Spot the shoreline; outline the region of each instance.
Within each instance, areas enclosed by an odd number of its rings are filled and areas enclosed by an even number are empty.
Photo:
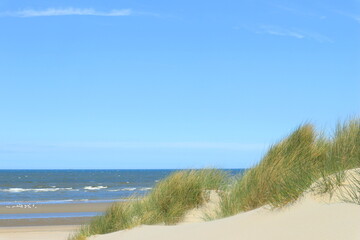
[[[0,206],[0,216],[5,219],[0,219],[0,229],[4,227],[6,228],[10,227],[33,226],[44,226],[67,225],[81,225],[89,222],[91,218],[87,216],[87,213],[92,213],[96,212],[100,214],[106,210],[110,206],[115,202],[104,202],[102,203],[77,203],[55,204],[35,204],[34,207],[28,208],[8,208],[5,206]],[[55,217],[62,213],[69,213],[65,215],[68,216],[66,217]],[[74,217],[69,217],[70,216],[73,212]],[[44,218],[40,217],[44,213]],[[86,217],[80,216],[84,214]],[[16,217],[17,214],[20,217]]]
[[[83,212],[102,212],[104,211],[115,202],[99,202],[95,203],[71,203],[49,204],[31,204],[31,207],[14,207],[12,208],[8,206],[4,205],[0,205],[0,214],[21,214],[44,213],[60,213]]]
[[[82,225],[86,224],[90,222],[92,218],[90,217],[76,217],[72,218],[52,218],[30,219],[6,219],[0,220],[0,233],[5,229],[15,229],[20,227],[21,228],[38,227],[52,227],[48,229],[50,229],[54,226],[65,226],[78,225]]]

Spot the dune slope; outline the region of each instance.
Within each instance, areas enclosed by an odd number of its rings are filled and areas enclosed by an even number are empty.
[[[95,240],[115,240],[119,239],[126,240],[157,239],[155,240],[178,240],[183,239],[192,240],[205,239],[209,240],[228,239],[242,239],[246,240],[259,239],[291,239],[295,240],[299,239],[322,239],[326,240],[353,239],[360,239],[360,206],[355,204],[347,203],[321,203],[308,198],[305,200],[285,209],[273,210],[262,208],[236,215],[231,217],[210,222],[197,223],[175,226],[143,226],[128,230],[102,235],[93,236],[88,239]]]

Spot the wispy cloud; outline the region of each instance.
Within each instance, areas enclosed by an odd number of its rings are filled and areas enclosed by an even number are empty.
[[[353,19],[359,23],[360,23],[360,15],[351,15],[352,20]]]
[[[114,10],[103,12],[105,11],[98,11],[94,9],[90,8],[73,8],[69,7],[71,8],[50,8],[43,10],[37,10],[29,9],[13,12],[9,12],[1,13],[0,15],[2,16],[21,17],[39,17],[62,16],[102,16],[109,17],[128,16],[133,14],[132,10],[130,9],[112,9]]]
[[[301,39],[305,38],[305,35],[299,32],[292,30],[285,29],[277,26],[271,26],[263,25],[265,26],[260,26],[258,33],[264,33],[272,35],[283,36],[293,37],[296,38]]]
[[[229,142],[70,142],[68,143],[59,143],[35,144],[31,143],[27,144],[0,144],[0,153],[8,153],[31,152],[47,151],[76,150],[92,150],[96,149],[101,150],[114,150],[149,149],[214,149],[223,150],[246,151],[250,151],[263,150],[267,148],[267,144],[248,144]]]
[[[191,149],[218,149],[239,150],[253,150],[262,149],[264,146],[264,144],[249,144],[222,142],[102,142],[98,143],[69,143],[64,145],[64,146],[92,148],[168,148]]]
[[[285,28],[277,26],[269,25],[262,25],[256,28],[246,28],[258,34],[266,34],[285,37],[289,37],[299,39],[307,39],[316,41],[322,43],[331,43],[334,41],[333,40],[326,36],[315,32],[311,32],[302,30]]]
[[[327,18],[324,14],[320,14],[312,12],[313,11],[305,10],[301,10],[297,8],[287,6],[283,5],[277,5],[276,7],[281,10],[287,12],[291,13],[291,14],[303,16],[309,17],[316,18],[323,20]]]
[[[356,22],[360,23],[360,14],[356,14],[342,11],[340,11],[336,10],[338,11],[334,11],[339,14],[347,17],[351,19],[356,21]]]

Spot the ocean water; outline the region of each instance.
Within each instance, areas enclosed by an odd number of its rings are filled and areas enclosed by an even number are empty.
[[[156,183],[176,170],[0,170],[0,205],[35,204],[76,203],[74,202],[96,202],[119,201],[125,201],[132,195],[144,196],[154,187]],[[229,174],[236,174],[242,172],[242,169],[229,169]]]

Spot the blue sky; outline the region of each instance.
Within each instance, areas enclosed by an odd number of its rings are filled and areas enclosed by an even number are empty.
[[[34,1],[1,0],[0,8],[0,169],[51,168],[178,168],[205,167],[238,168],[249,167],[258,161],[270,145],[285,136],[303,122],[312,122],[321,130],[332,131],[337,122],[360,114],[360,0],[338,1],[264,1],[260,0],[244,1],[124,1],[118,0]]]

